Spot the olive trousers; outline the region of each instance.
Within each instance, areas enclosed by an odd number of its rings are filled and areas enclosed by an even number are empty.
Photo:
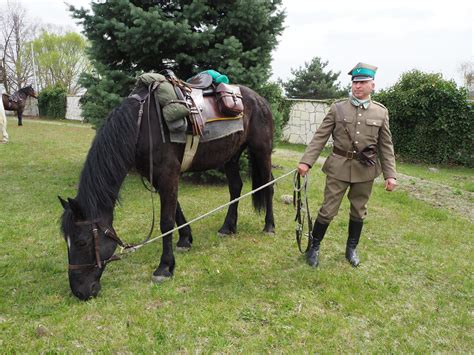
[[[326,182],[324,194],[324,201],[319,211],[317,219],[320,223],[329,224],[338,212],[343,198],[347,190],[349,189],[348,195],[347,195],[350,202],[350,219],[354,221],[361,222],[364,220],[367,214],[367,203],[371,194],[373,185],[373,180],[367,181],[365,182],[353,183],[342,181],[330,176],[326,176]]]

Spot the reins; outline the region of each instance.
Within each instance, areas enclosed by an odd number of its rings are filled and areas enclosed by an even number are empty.
[[[308,201],[307,186],[308,188],[308,173],[303,178],[303,184],[301,184],[301,175],[296,171],[293,178],[294,189],[293,190],[293,204],[296,209],[296,215],[295,217],[296,227],[295,231],[298,248],[301,253],[305,253],[309,250],[312,240],[312,234],[311,234],[313,226]],[[307,247],[303,252],[302,245],[302,240],[304,236],[307,236],[308,240]],[[305,222],[306,217],[307,229],[308,227],[307,233],[304,232]]]
[[[284,178],[294,173],[296,169],[290,171],[279,177],[274,179],[267,183],[241,196],[222,205],[217,207],[210,211],[204,214],[197,217],[192,220],[158,236],[153,238],[134,245],[130,245],[127,247],[123,248],[117,256],[122,256],[133,252],[139,249],[144,246],[164,237],[189,225],[202,219],[207,217],[216,212],[226,207],[239,201],[244,198],[249,196],[275,183],[279,180]]]
[[[101,268],[110,262],[120,260],[124,257],[146,245],[151,243],[202,219],[242,199],[251,195],[256,192],[261,190],[294,173],[298,174],[295,168],[281,176],[272,180],[269,182],[227,203],[217,207],[203,215],[199,216],[192,220],[154,238],[150,239],[151,231],[145,240],[137,244],[132,244],[124,243],[118,236],[112,227],[103,227],[100,223],[102,219],[97,219],[90,221],[82,221],[74,223],[77,225],[90,225],[94,241],[94,251],[96,260],[96,264],[69,264],[69,270],[76,270],[92,268]],[[103,232],[105,236],[112,239],[122,248],[118,254],[112,255],[109,259],[103,260],[100,259],[99,243],[99,231]],[[153,218],[155,214],[153,205]]]

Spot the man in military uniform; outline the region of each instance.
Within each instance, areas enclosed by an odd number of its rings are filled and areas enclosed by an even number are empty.
[[[358,63],[348,74],[352,76],[352,93],[349,99],[342,100],[334,103],[313,137],[298,165],[298,171],[300,175],[304,176],[314,164],[331,135],[333,139],[333,151],[324,163],[322,170],[326,175],[326,182],[324,194],[324,201],[319,211],[312,233],[312,243],[306,255],[306,259],[309,265],[317,267],[319,263],[319,252],[320,244],[332,219],[336,216],[345,193],[349,188],[348,197],[350,204],[350,215],[348,237],[345,256],[352,266],[357,267],[360,262],[356,252],[362,229],[363,221],[367,214],[367,205],[372,189],[374,179],[383,172],[386,191],[393,191],[396,185],[396,176],[394,152],[389,124],[388,110],[381,104],[371,100],[371,94],[375,86],[374,79],[377,67],[363,63]]]

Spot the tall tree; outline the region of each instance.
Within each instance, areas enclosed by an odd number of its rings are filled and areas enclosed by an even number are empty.
[[[271,52],[277,44],[277,37],[283,31],[284,11],[279,9],[283,0],[231,0],[227,1],[209,0],[110,0],[104,3],[91,3],[91,11],[70,7],[73,17],[80,20],[84,28],[84,33],[91,43],[90,55],[96,71],[94,75],[86,76],[83,82],[88,89],[87,103],[82,107],[89,118],[101,120],[92,112],[98,108],[98,101],[104,99],[108,110],[112,107],[130,90],[133,77],[141,72],[156,71],[166,68],[172,68],[178,76],[185,79],[200,71],[212,68],[228,75],[231,81],[249,85],[255,88],[267,81],[271,73]]]
[[[462,63],[461,63],[459,67],[459,72],[461,73],[464,83],[464,85],[469,92],[470,95],[472,96],[474,89],[474,62],[472,61],[467,61]]]
[[[282,83],[288,96],[293,98],[310,99],[322,99],[337,98],[347,96],[348,90],[347,88],[341,88],[339,83],[336,82],[341,72],[324,71],[328,64],[328,61],[323,61],[318,57],[314,57],[309,64],[306,61],[304,67],[300,67],[297,69],[292,69],[291,72],[294,78]]]
[[[33,37],[36,30],[36,25],[28,23],[26,9],[18,2],[10,0],[1,12],[0,24],[0,56],[1,66],[0,70],[6,91],[11,92],[16,90],[24,86],[31,81],[33,73],[32,67],[31,52],[29,47],[29,42]]]
[[[38,38],[33,41],[33,45],[34,55],[37,66],[38,81],[41,88],[52,87],[58,84],[65,88],[69,94],[76,94],[80,88],[78,84],[79,75],[84,72],[90,72],[90,64],[86,56],[86,40],[80,35],[73,32],[69,32],[63,35],[46,32],[43,32]]]

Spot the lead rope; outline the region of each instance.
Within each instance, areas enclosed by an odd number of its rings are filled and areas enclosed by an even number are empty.
[[[214,209],[203,215],[199,216],[192,220],[161,235],[151,239],[146,240],[136,245],[130,245],[122,248],[120,252],[117,256],[119,257],[134,252],[142,247],[166,236],[206,217],[232,204],[237,202],[242,199],[275,183],[279,180],[284,178],[296,172],[296,169],[294,169],[289,172],[247,193],[223,205],[219,206]]]

